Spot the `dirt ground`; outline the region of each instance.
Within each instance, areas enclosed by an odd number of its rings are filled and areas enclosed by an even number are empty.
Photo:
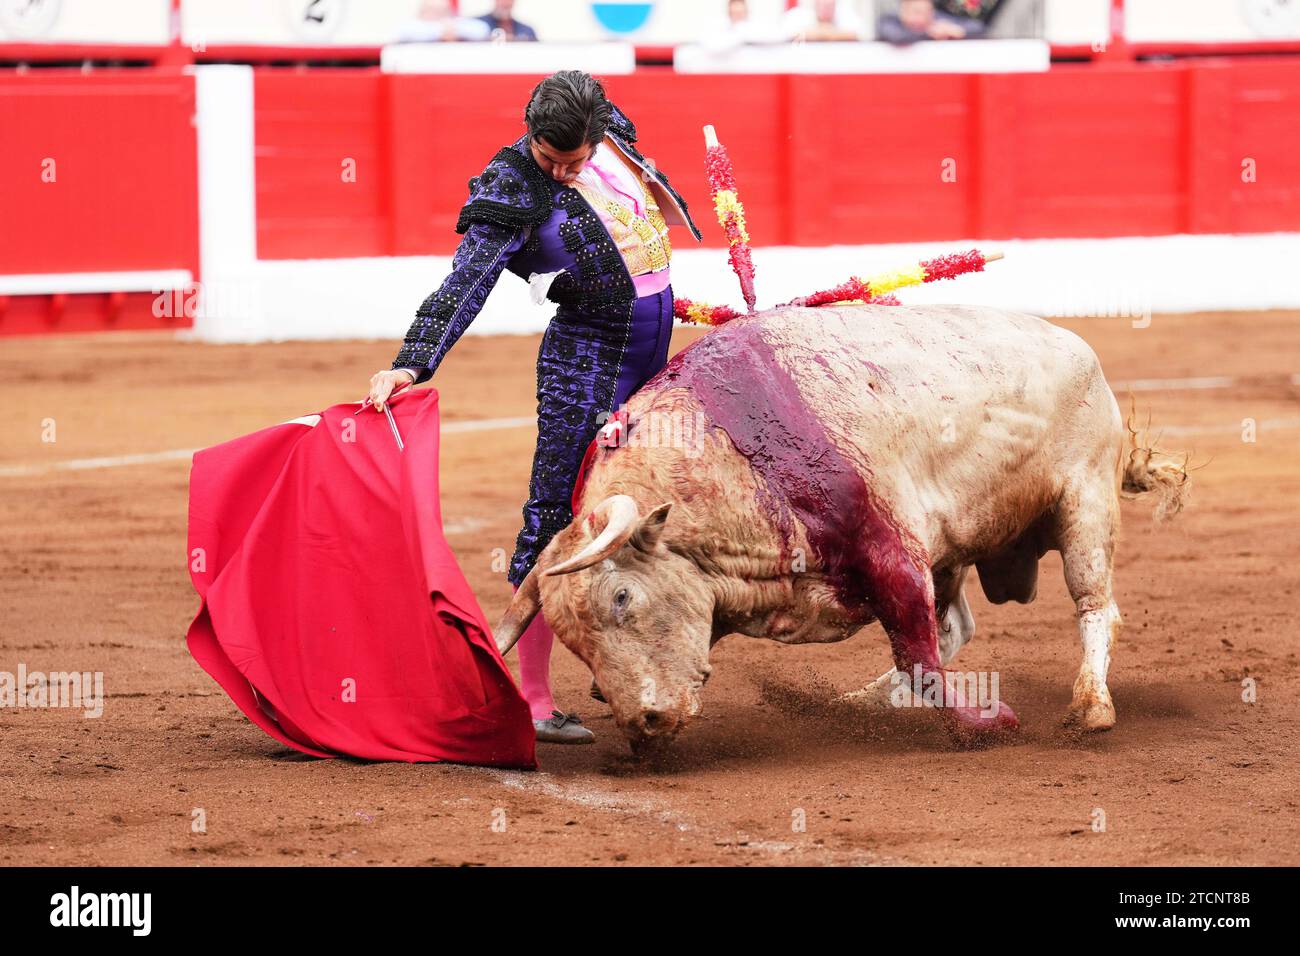
[[[581,712],[600,739],[590,748],[542,747],[540,773],[302,758],[256,730],[187,654],[183,635],[199,603],[184,569],[188,455],[61,469],[58,462],[199,448],[362,395],[371,371],[388,365],[397,342],[212,346],[132,333],[2,340],[0,362],[0,669],[104,671],[107,702],[99,720],[66,710],[0,709],[0,864],[1300,864],[1296,603],[1300,522],[1300,313],[1158,315],[1147,329],[1114,317],[1066,321],[1098,350],[1112,382],[1225,375],[1231,381],[1149,384],[1136,398],[1164,431],[1163,446],[1193,452],[1194,506],[1170,525],[1152,526],[1149,504],[1126,502],[1116,593],[1125,621],[1109,681],[1120,717],[1112,733],[1076,740],[1060,726],[1081,654],[1056,555],[1046,557],[1036,604],[989,607],[973,580],[968,590],[980,631],[956,662],[962,669],[994,669],[1024,728],[1016,744],[974,752],[955,751],[930,715],[908,711],[881,716],[832,701],[888,668],[888,645],[878,625],[839,645],[788,647],[733,635],[717,646],[704,711],[663,764],[633,764],[604,707],[588,699],[586,668],[557,644],[553,669],[558,701]],[[490,620],[504,609],[510,587],[492,568],[492,549],[513,547],[534,438],[531,425],[447,432],[443,441],[443,508],[449,539]],[[445,424],[530,415],[537,336],[463,339],[438,375]],[[1243,702],[1243,678],[1257,680],[1257,701]],[[1243,441],[1243,419],[1256,422],[1256,441]],[[207,832],[194,833],[195,810],[202,810]]]

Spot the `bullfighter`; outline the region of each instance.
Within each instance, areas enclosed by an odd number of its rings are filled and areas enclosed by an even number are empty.
[[[446,279],[421,305],[390,370],[375,373],[370,382],[370,400],[380,412],[393,391],[427,381],[482,308],[502,272],[508,269],[558,306],[541,341],[537,367],[538,434],[522,525],[507,577],[517,589],[550,539],[572,521],[571,496],[584,453],[601,425],[646,381],[665,365],[673,321],[669,225],[685,226],[697,242],[703,237],[665,174],[636,149],[637,133],[631,120],[607,98],[600,80],[572,69],[552,74],[534,88],[524,112],[526,134],[499,151],[481,174],[469,180],[469,196],[454,228],[463,236]],[[589,744],[594,738],[578,716],[557,710],[550,688],[549,661],[554,636],[540,614],[519,641],[521,689],[530,706],[538,741]]]

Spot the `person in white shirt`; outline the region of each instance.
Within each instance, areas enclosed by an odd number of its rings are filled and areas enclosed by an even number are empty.
[[[802,5],[787,11],[782,23],[787,39],[805,41],[858,41],[864,39],[865,23],[849,6],[845,0],[807,0]]]
[[[787,38],[781,20],[776,18],[760,19],[752,16],[747,0],[727,0],[725,16],[714,28],[707,31],[700,41],[702,46],[717,53],[726,52],[745,45],[784,43]]]
[[[448,0],[423,0],[416,19],[403,25],[396,41],[400,43],[420,43],[466,41],[484,41],[490,38],[491,27],[483,20],[459,16],[454,13]]]

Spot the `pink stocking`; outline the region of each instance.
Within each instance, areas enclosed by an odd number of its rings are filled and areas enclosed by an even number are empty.
[[[550,687],[549,667],[554,635],[540,610],[517,642],[521,691],[529,705],[533,721],[551,718],[555,706]]]

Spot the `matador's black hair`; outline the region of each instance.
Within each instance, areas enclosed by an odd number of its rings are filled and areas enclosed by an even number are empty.
[[[566,70],[557,72],[545,78],[535,87],[525,110],[525,120],[531,137],[539,137],[555,149],[566,152],[578,149],[585,145],[596,145],[603,140],[611,115],[611,108],[601,81],[580,70]]]

